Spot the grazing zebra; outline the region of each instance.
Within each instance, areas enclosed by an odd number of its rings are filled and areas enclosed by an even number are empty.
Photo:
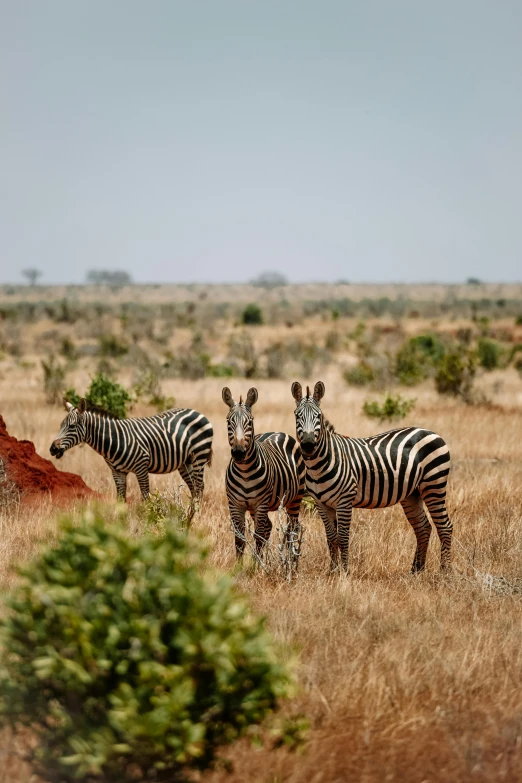
[[[164,474],[178,470],[190,490],[193,502],[190,514],[194,514],[194,501],[202,497],[204,486],[204,465],[211,465],[213,428],[206,417],[194,410],[181,408],[173,409],[145,418],[120,419],[95,406],[89,406],[83,398],[76,408],[64,399],[64,404],[68,414],[62,423],[59,433],[50,448],[50,453],[58,459],[70,448],[80,443],[86,443],[104,458],[112,472],[117,492],[117,498],[126,501],[127,474],[132,472],[136,474],[143,499],[149,496],[149,473]]]
[[[446,510],[446,488],[450,465],[449,447],[440,436],[428,430],[411,427],[394,430],[367,438],[352,438],[340,435],[325,418],[319,404],[326,390],[322,382],[316,383],[312,397],[308,388],[304,397],[300,383],[294,382],[291,388],[297,406],[295,411],[297,439],[301,447],[307,471],[307,490],[314,499],[321,517],[324,522],[332,569],[337,568],[339,549],[343,568],[347,569],[350,527],[353,508],[384,508],[400,503],[414,531],[417,543],[412,572],[417,572],[424,569],[431,528],[423,503],[427,506],[441,542],[441,568],[447,568],[450,564],[452,525]]]
[[[294,438],[283,432],[269,432],[255,436],[252,409],[258,398],[257,388],[250,388],[244,404],[241,396],[238,404],[234,401],[228,387],[222,389],[222,399],[229,408],[227,419],[228,438],[231,449],[231,458],[226,475],[226,492],[233,526],[236,533],[235,540],[236,556],[241,559],[244,551],[245,512],[249,511],[254,520],[256,549],[259,554],[270,535],[272,525],[267,512],[277,510],[282,502],[290,519],[289,532],[297,533],[299,528],[299,509],[305,489],[305,468],[299,447]]]

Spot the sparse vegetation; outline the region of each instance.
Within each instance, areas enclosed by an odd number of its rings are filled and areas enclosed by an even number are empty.
[[[67,369],[66,385],[85,391],[99,361],[99,336],[112,333],[130,346],[127,354],[109,358],[115,379],[134,397],[134,386],[147,367],[157,369],[162,394],[175,396],[178,405],[198,407],[214,424],[214,460],[205,474],[205,495],[187,536],[204,537],[209,554],[201,573],[226,570],[249,596],[254,613],[264,615],[284,662],[296,652],[298,691],[294,706],[284,706],[282,720],[295,708],[309,717],[310,729],[304,753],[289,758],[284,748],[253,748],[244,740],[226,750],[234,769],[203,776],[211,783],[260,783],[345,780],[381,781],[384,773],[391,783],[516,781],[522,779],[521,728],[517,696],[522,687],[520,644],[522,552],[519,521],[522,517],[520,446],[522,442],[520,324],[515,324],[522,298],[522,286],[479,285],[446,288],[287,286],[283,290],[221,287],[140,287],[109,292],[94,288],[0,287],[0,388],[1,412],[14,436],[31,439],[44,457],[64,413],[44,403],[41,362],[53,353]],[[301,517],[304,534],[298,574],[290,587],[246,558],[243,566],[237,566],[222,478],[230,457],[221,392],[221,364],[237,376],[230,384],[235,396],[258,384],[261,396],[255,432],[282,430],[294,435],[290,382],[325,380],[327,391],[321,407],[340,433],[361,437],[402,425],[366,417],[361,407],[366,399],[383,404],[385,394],[416,398],[416,405],[402,422],[439,431],[450,445],[453,465],[448,496],[455,540],[452,574],[438,575],[438,538],[431,536],[426,573],[414,578],[407,577],[416,541],[399,505],[389,509],[355,509],[351,534],[349,579],[332,578],[327,572],[327,550],[322,522],[312,504],[305,500]],[[19,585],[15,564],[32,560],[39,539],[54,545],[61,537],[49,502],[31,506],[16,502],[1,510],[0,574],[4,596]],[[148,517],[133,476],[129,480],[129,515],[125,533],[133,543],[144,537],[161,540],[177,506],[180,477],[151,475],[152,511]],[[69,450],[58,467],[81,475],[89,486],[112,499],[113,481],[103,460],[87,447]],[[442,344],[444,355],[425,362],[426,378],[414,387],[401,387],[395,372],[396,353],[413,338],[427,354]],[[0,777],[11,783],[32,783],[33,771],[22,759],[22,739],[36,740],[28,728],[22,738],[0,730]],[[451,353],[473,364],[470,402],[487,393],[492,406],[466,405],[462,391],[438,394],[435,380],[440,366],[448,373]],[[478,363],[478,342],[483,337],[503,347],[499,366],[491,373]],[[369,363],[375,378],[364,386],[346,385],[341,374],[361,361]],[[179,373],[178,357],[201,357],[206,375],[188,379]],[[265,323],[252,328],[241,325],[241,311],[253,300],[262,308]],[[280,345],[286,357],[278,378],[268,378],[268,350]],[[134,403],[133,415],[149,415],[151,398],[146,394]],[[73,363],[60,350],[66,335],[78,353]],[[112,502],[105,520],[108,526],[117,515]],[[277,519],[270,540],[277,554]],[[292,730],[277,743],[292,743]],[[183,515],[174,524],[183,529]]]
[[[59,363],[53,354],[46,360],[42,360],[42,366],[44,374],[44,390],[47,403],[52,405],[60,401],[64,386],[66,374],[66,370],[65,366]]]

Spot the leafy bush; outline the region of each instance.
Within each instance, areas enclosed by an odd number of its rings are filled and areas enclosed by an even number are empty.
[[[435,383],[437,391],[441,394],[460,396],[468,403],[472,402],[472,388],[476,371],[476,358],[472,351],[457,347],[452,349],[445,354],[440,363],[435,378]]]
[[[343,376],[344,380],[350,385],[357,386],[364,386],[373,382],[375,378],[375,374],[373,369],[369,363],[363,360],[361,360],[355,367],[349,368],[344,371]]]
[[[395,374],[400,383],[407,386],[413,386],[419,383],[427,377],[427,362],[425,354],[420,350],[418,346],[410,340],[403,345],[396,354],[395,361]]]
[[[421,334],[410,339],[409,342],[421,352],[431,364],[436,365],[442,358],[445,353],[445,346],[441,339],[437,335],[431,334]]]
[[[429,376],[433,369],[441,360],[445,352],[445,347],[439,337],[429,334],[422,334],[411,338],[401,346],[395,357],[394,372],[400,383],[409,386],[416,385]]]
[[[399,395],[393,396],[388,393],[382,402],[374,401],[366,401],[363,406],[363,412],[367,417],[379,419],[380,421],[391,420],[396,420],[404,418],[415,406],[415,399],[407,399],[403,398]]]
[[[481,367],[489,371],[499,368],[503,352],[501,344],[494,340],[484,337],[483,337],[478,340],[477,349],[478,361]]]
[[[44,388],[47,404],[54,404],[60,401],[63,391],[66,374],[66,367],[58,363],[55,356],[51,355],[46,362],[44,359],[41,363],[44,373]]]
[[[247,325],[261,325],[263,322],[263,315],[261,309],[256,303],[252,303],[247,305],[243,311],[241,316],[241,320],[242,324]]]
[[[97,374],[92,379],[88,390],[85,395],[87,403],[103,408],[113,415],[119,418],[126,418],[128,414],[128,405],[133,400],[131,396],[124,387],[108,378],[103,374]],[[81,398],[74,389],[70,388],[65,393],[65,398],[72,404],[77,406]]]
[[[181,533],[169,526],[164,537],[129,538],[122,529],[110,528],[101,513],[86,512],[78,528],[69,518],[58,543],[20,572],[21,579],[9,602],[10,616],[2,622],[4,652],[0,680],[0,710],[3,721],[19,733],[19,742],[25,740],[28,726],[38,745],[26,744],[34,770],[45,779],[65,783],[80,780],[119,783],[184,780],[191,770],[204,770],[215,764],[218,750],[248,732],[278,707],[278,699],[290,693],[290,676],[274,654],[262,621],[253,618],[244,600],[237,595],[229,579],[202,572],[205,555]]]
[[[522,326],[522,313],[518,315],[517,315],[515,319],[515,325],[520,326]]]

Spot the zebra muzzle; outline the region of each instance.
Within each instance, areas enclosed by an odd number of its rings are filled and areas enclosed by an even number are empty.
[[[63,455],[65,450],[60,446],[58,446],[54,443],[52,443],[50,449],[50,453],[52,457],[53,455],[56,459],[60,459]]]
[[[241,462],[243,461],[245,457],[246,451],[244,448],[239,447],[235,447],[231,449],[231,455],[235,462]]]

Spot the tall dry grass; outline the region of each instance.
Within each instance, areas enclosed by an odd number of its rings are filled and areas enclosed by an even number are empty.
[[[434,429],[448,440],[454,463],[447,502],[454,524],[454,573],[443,577],[438,571],[439,545],[434,532],[430,545],[426,573],[413,577],[409,573],[416,540],[400,508],[355,512],[348,577],[330,577],[327,572],[327,553],[322,523],[315,515],[303,517],[307,535],[298,579],[291,585],[248,567],[234,576],[241,588],[250,594],[254,608],[267,616],[272,633],[286,658],[296,658],[300,693],[284,710],[305,713],[310,721],[309,740],[300,755],[239,745],[229,753],[235,765],[233,774],[213,773],[209,781],[268,783],[340,783],[346,781],[522,781],[522,412],[519,402],[520,382],[514,373],[506,381],[496,407],[471,407],[436,397],[429,387],[416,388],[417,408],[405,421]],[[220,379],[167,382],[164,391],[175,395],[178,404],[196,407],[209,416],[215,427],[214,465],[207,473],[205,501],[193,527],[211,542],[211,564],[227,571],[234,567],[233,542],[224,495],[224,470],[229,457]],[[22,368],[0,382],[1,411],[12,435],[33,440],[40,454],[45,455],[62,417],[62,410],[46,406],[40,390]],[[4,591],[14,582],[13,563],[32,556],[41,540],[51,541],[56,535],[55,513],[47,500],[36,510],[15,509],[0,520],[0,574]],[[326,377],[325,411],[341,433],[362,435],[377,431],[359,412],[366,392],[346,388],[333,373]],[[293,405],[287,381],[261,381],[255,415],[256,430],[294,430]],[[57,467],[81,474],[90,486],[114,498],[112,478],[102,459],[86,447],[79,447],[67,454]],[[31,774],[4,738],[4,759],[0,758],[0,782],[29,783]],[[153,477],[153,489],[177,484],[177,476]],[[245,393],[251,382],[231,378],[232,393]],[[137,500],[137,484],[131,479],[131,499]]]

